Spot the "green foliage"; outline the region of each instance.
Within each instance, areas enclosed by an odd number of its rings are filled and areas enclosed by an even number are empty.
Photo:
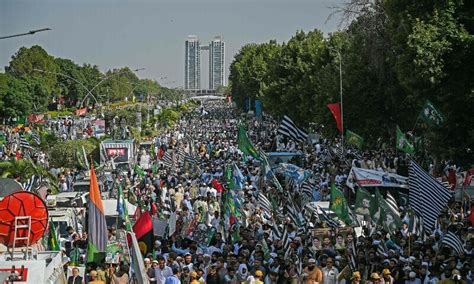
[[[30,100],[29,88],[25,81],[17,79],[9,74],[0,74],[0,117],[10,117],[25,116],[31,113],[32,108],[32,104]]]
[[[98,160],[99,151],[99,147],[100,141],[94,138],[90,138],[86,140],[72,140],[62,141],[58,142],[54,145],[48,150],[48,154],[50,158],[50,166],[53,167],[79,168],[82,166],[78,160],[77,153],[82,151],[82,147],[83,145],[85,150],[87,158],[91,157],[95,160]]]
[[[462,164],[474,161],[474,132],[472,128],[472,106],[474,102],[474,70],[470,63],[474,61],[474,2],[452,0],[418,1],[392,0],[371,2],[351,0],[343,11],[348,15],[354,16],[346,30],[324,37],[320,31],[298,32],[286,43],[278,44],[274,42],[245,45],[235,56],[230,68],[231,91],[233,99],[239,107],[246,109],[250,100],[261,99],[264,111],[278,117],[289,115],[298,125],[306,126],[312,123],[325,126],[324,131],[329,135],[338,135],[334,121],[326,106],[330,102],[340,102],[340,75],[342,78],[342,86],[345,129],[350,129],[363,137],[370,148],[380,142],[394,145],[396,124],[404,131],[413,130],[423,146],[422,155],[426,151],[439,159],[452,159]],[[415,123],[421,109],[426,100],[430,100],[446,118],[444,124],[438,128],[433,128],[420,122]],[[366,7],[357,11],[351,10],[355,7]]]

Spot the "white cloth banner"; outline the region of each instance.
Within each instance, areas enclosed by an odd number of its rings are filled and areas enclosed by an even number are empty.
[[[170,216],[169,221],[169,237],[170,237],[175,233],[176,229],[176,224],[177,218],[176,213],[172,213]]]
[[[380,171],[366,169],[354,167],[352,167],[347,179],[346,185],[352,189],[356,186],[365,187],[393,187],[408,188],[408,178],[406,177],[391,173]]]
[[[153,232],[155,236],[160,237],[164,237],[164,236],[168,221],[167,220],[163,220],[156,217],[153,217],[152,222],[153,220]]]

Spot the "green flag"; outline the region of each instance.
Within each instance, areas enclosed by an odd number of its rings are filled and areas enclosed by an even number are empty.
[[[415,149],[412,143],[409,142],[405,135],[400,129],[397,125],[396,132],[396,145],[397,149],[398,149],[409,154],[413,154],[415,151]]]
[[[349,208],[347,204],[347,202],[342,192],[336,188],[335,184],[332,184],[331,191],[331,201],[330,210],[332,210],[342,221],[348,225],[352,225],[352,220],[350,217],[349,212]]]
[[[444,121],[444,117],[434,106],[429,100],[427,100],[419,116],[428,124],[431,126],[434,126],[439,127]]]
[[[135,164],[134,169],[134,171],[138,176],[143,177],[145,176],[145,171],[137,164]]]
[[[347,130],[346,133],[346,143],[349,144],[353,145],[360,149],[363,147],[364,140],[362,137],[355,133],[349,130]]]
[[[394,233],[401,228],[402,224],[402,221],[397,213],[393,211],[387,202],[380,193],[378,189],[376,190],[376,194],[377,204],[381,207],[381,211],[380,222],[381,224],[385,230],[392,234]]]
[[[56,229],[54,224],[51,220],[49,223],[49,232],[48,241],[49,249],[52,251],[60,251],[60,246],[58,241]]]
[[[355,213],[359,220],[363,220],[369,222],[378,223],[380,216],[380,207],[376,203],[376,201],[371,195],[368,191],[361,187],[360,186],[357,190],[355,206]]]
[[[242,125],[239,125],[238,137],[237,141],[238,143],[238,147],[244,154],[249,155],[256,159],[260,158],[259,157],[257,150],[255,149],[247,135]]]

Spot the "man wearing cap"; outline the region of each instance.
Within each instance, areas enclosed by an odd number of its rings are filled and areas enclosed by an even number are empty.
[[[312,258],[308,260],[308,266],[304,268],[304,283],[307,284],[319,284],[323,282],[323,275],[321,271],[316,265],[316,259]]]
[[[421,284],[421,280],[420,279],[415,276],[417,276],[415,272],[414,271],[410,271],[408,275],[408,279],[405,282],[405,284]]]
[[[367,284],[378,284],[383,283],[383,281],[379,275],[378,273],[374,272],[375,273],[371,273],[370,278],[366,283]]]
[[[387,268],[385,268],[382,273],[383,279],[385,283],[386,284],[392,284],[394,283],[394,279],[391,275],[391,271]]]
[[[326,284],[338,284],[338,279],[337,277],[339,273],[338,269],[333,266],[334,264],[334,260],[332,257],[328,257],[326,261],[326,266],[322,268],[323,279],[323,283]]]

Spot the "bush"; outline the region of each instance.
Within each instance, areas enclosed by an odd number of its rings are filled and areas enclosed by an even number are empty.
[[[91,138],[86,140],[71,140],[63,141],[59,142],[51,148],[48,153],[50,158],[50,167],[66,167],[70,168],[73,167],[77,168],[81,168],[82,166],[78,157],[78,153],[82,153],[82,146],[84,146],[87,158],[90,159],[99,160],[99,147],[100,141],[95,138]]]

